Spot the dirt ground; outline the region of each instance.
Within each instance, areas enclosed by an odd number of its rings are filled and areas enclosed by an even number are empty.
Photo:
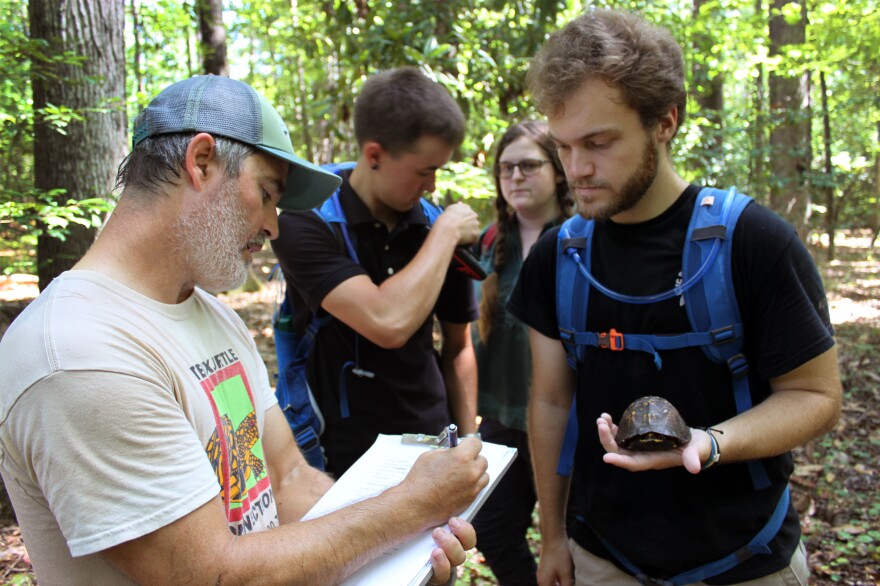
[[[812,572],[811,584],[836,584],[858,586],[880,586],[880,249],[868,250],[869,235],[865,232],[839,236],[837,261],[827,262],[820,244],[815,250],[828,293],[832,319],[835,325],[845,394],[842,416],[836,430],[795,450],[796,467],[791,482],[793,501],[801,516]],[[276,283],[270,281],[255,292],[236,291],[220,296],[242,316],[254,337],[271,373],[277,370],[272,336],[271,315],[278,292]],[[24,545],[15,522],[0,522],[0,584],[35,584]],[[0,337],[11,321],[37,293],[36,278],[19,275],[0,277]],[[480,556],[475,552],[462,570],[458,584],[494,584],[490,572],[480,564]],[[264,282],[274,263],[270,251],[263,251],[256,260],[254,273]],[[537,551],[540,547],[537,535],[533,544]]]

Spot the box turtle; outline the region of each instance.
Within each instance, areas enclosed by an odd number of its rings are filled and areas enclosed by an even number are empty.
[[[633,401],[626,409],[621,417],[615,439],[619,447],[634,451],[658,451],[682,447],[691,440],[691,431],[678,411],[668,400],[658,396],[646,396]]]

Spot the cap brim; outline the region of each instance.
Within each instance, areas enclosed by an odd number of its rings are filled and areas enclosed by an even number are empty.
[[[285,191],[278,205],[281,209],[294,211],[311,209],[319,206],[337,190],[342,181],[340,177],[296,156],[284,151],[263,145],[255,145],[256,148],[290,163]]]

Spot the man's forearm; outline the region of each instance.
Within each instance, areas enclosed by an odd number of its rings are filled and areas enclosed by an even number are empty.
[[[842,399],[842,392],[838,368],[836,348],[832,348],[794,370],[771,381],[772,394],[761,403],[725,422],[721,422],[712,426],[724,432],[715,436],[721,451],[721,463],[761,458],[784,453],[833,428],[839,418]]]
[[[463,435],[476,432],[477,398],[477,367],[473,347],[470,341],[470,330],[468,324],[443,324],[444,336],[444,342],[441,354],[441,366],[453,420],[459,428],[459,433]]]
[[[236,541],[243,559],[253,560],[255,552],[259,552],[258,559],[289,559],[291,564],[255,564],[254,572],[267,578],[266,583],[333,584],[341,582],[368,561],[380,555],[383,551],[399,545],[419,532],[430,527],[407,499],[392,494],[356,504],[316,520],[280,527],[278,535],[273,531],[252,534]],[[290,550],[293,543],[299,544],[294,552]]]
[[[529,415],[528,422],[530,451],[535,477],[536,491],[540,504],[540,523],[543,536],[549,539],[564,539],[566,534],[565,529],[565,510],[567,501],[569,478],[561,476],[557,473],[557,469],[569,413],[565,408],[532,400],[529,405]]]
[[[567,366],[565,352],[559,341],[549,338],[530,328],[529,333],[532,358],[532,383],[530,389],[528,420],[529,441],[538,499],[541,504],[541,520],[542,536],[547,539],[564,540],[566,536],[565,523],[569,479],[556,474],[574,394],[575,377],[573,371]]]
[[[377,286],[368,276],[362,275],[346,280],[328,293],[322,302],[322,307],[332,315],[378,346],[388,349],[402,347],[424,323],[433,310],[445,281],[457,237],[456,233],[450,230],[436,230],[431,232],[414,258],[401,270]]]
[[[104,551],[107,560],[138,584],[193,583],[254,584],[334,584],[343,580],[366,562],[424,530],[441,525],[466,508],[488,482],[485,459],[479,457],[480,442],[467,440],[454,450],[435,450],[422,455],[402,483],[377,496],[308,522],[294,522],[271,529],[241,536],[231,535],[222,500],[219,496],[177,520],[149,534],[130,540]]]
[[[334,482],[328,475],[321,471],[306,464],[298,467],[284,477],[277,479],[272,478],[274,496],[278,510],[280,524],[284,524],[299,521],[332,486]]]

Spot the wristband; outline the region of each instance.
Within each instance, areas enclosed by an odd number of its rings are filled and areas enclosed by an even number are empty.
[[[711,450],[708,459],[701,466],[701,471],[707,470],[713,467],[719,462],[721,455],[717,440],[715,437],[711,428],[707,428],[704,430],[708,435],[711,442]],[[723,433],[719,429],[719,433]]]

